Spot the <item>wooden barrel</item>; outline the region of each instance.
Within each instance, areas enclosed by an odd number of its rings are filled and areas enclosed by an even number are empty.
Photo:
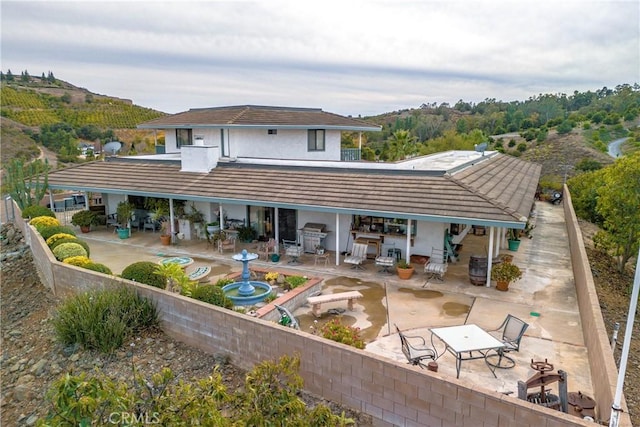
[[[486,285],[487,281],[487,257],[483,256],[471,255],[469,263],[469,276],[471,284],[478,286]]]

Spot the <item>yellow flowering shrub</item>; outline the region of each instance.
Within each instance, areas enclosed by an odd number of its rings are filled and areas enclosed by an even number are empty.
[[[75,237],[76,236],[66,233],[57,233],[48,238],[46,241],[47,246],[51,247],[55,242],[62,239],[69,238],[74,239]]]
[[[47,216],[39,216],[30,220],[29,224],[35,227],[38,227],[59,226],[61,225],[59,221],[55,218]]]
[[[64,263],[84,268],[93,262],[87,257],[85,256],[73,256],[68,258],[64,259],[63,263]]]
[[[274,281],[278,279],[279,275],[279,273],[277,272],[267,272],[265,275],[265,280],[268,281]]]

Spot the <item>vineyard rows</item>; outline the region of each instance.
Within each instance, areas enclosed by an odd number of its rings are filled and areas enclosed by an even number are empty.
[[[39,126],[65,122],[75,127],[79,127],[90,124],[103,128],[117,129],[122,128],[132,128],[141,123],[164,115],[154,110],[133,105],[123,101],[99,99],[88,102],[69,104],[62,102],[60,98],[30,90],[18,90],[3,84],[2,87],[1,112],[3,116],[28,126]]]

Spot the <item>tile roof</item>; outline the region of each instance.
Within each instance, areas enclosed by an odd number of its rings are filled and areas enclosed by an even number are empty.
[[[238,106],[192,109],[188,111],[162,117],[141,124],[137,127],[150,129],[205,127],[253,127],[330,128],[352,130],[379,131],[381,127],[361,120],[342,116],[313,108],[296,108],[244,105]]]
[[[49,185],[54,188],[184,199],[219,201],[223,203],[255,204],[333,212],[355,212],[445,222],[498,222],[524,225],[532,205],[540,173],[540,166],[505,155],[496,155],[454,174],[430,174],[417,171],[390,171],[342,170],[306,167],[283,167],[222,163],[208,173],[180,172],[180,164],[163,164],[147,161],[97,161],[49,173]]]

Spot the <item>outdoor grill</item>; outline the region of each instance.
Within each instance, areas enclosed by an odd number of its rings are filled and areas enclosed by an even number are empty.
[[[315,253],[318,246],[324,246],[324,242],[327,235],[326,228],[326,224],[307,222],[301,230],[303,247],[305,253]]]

